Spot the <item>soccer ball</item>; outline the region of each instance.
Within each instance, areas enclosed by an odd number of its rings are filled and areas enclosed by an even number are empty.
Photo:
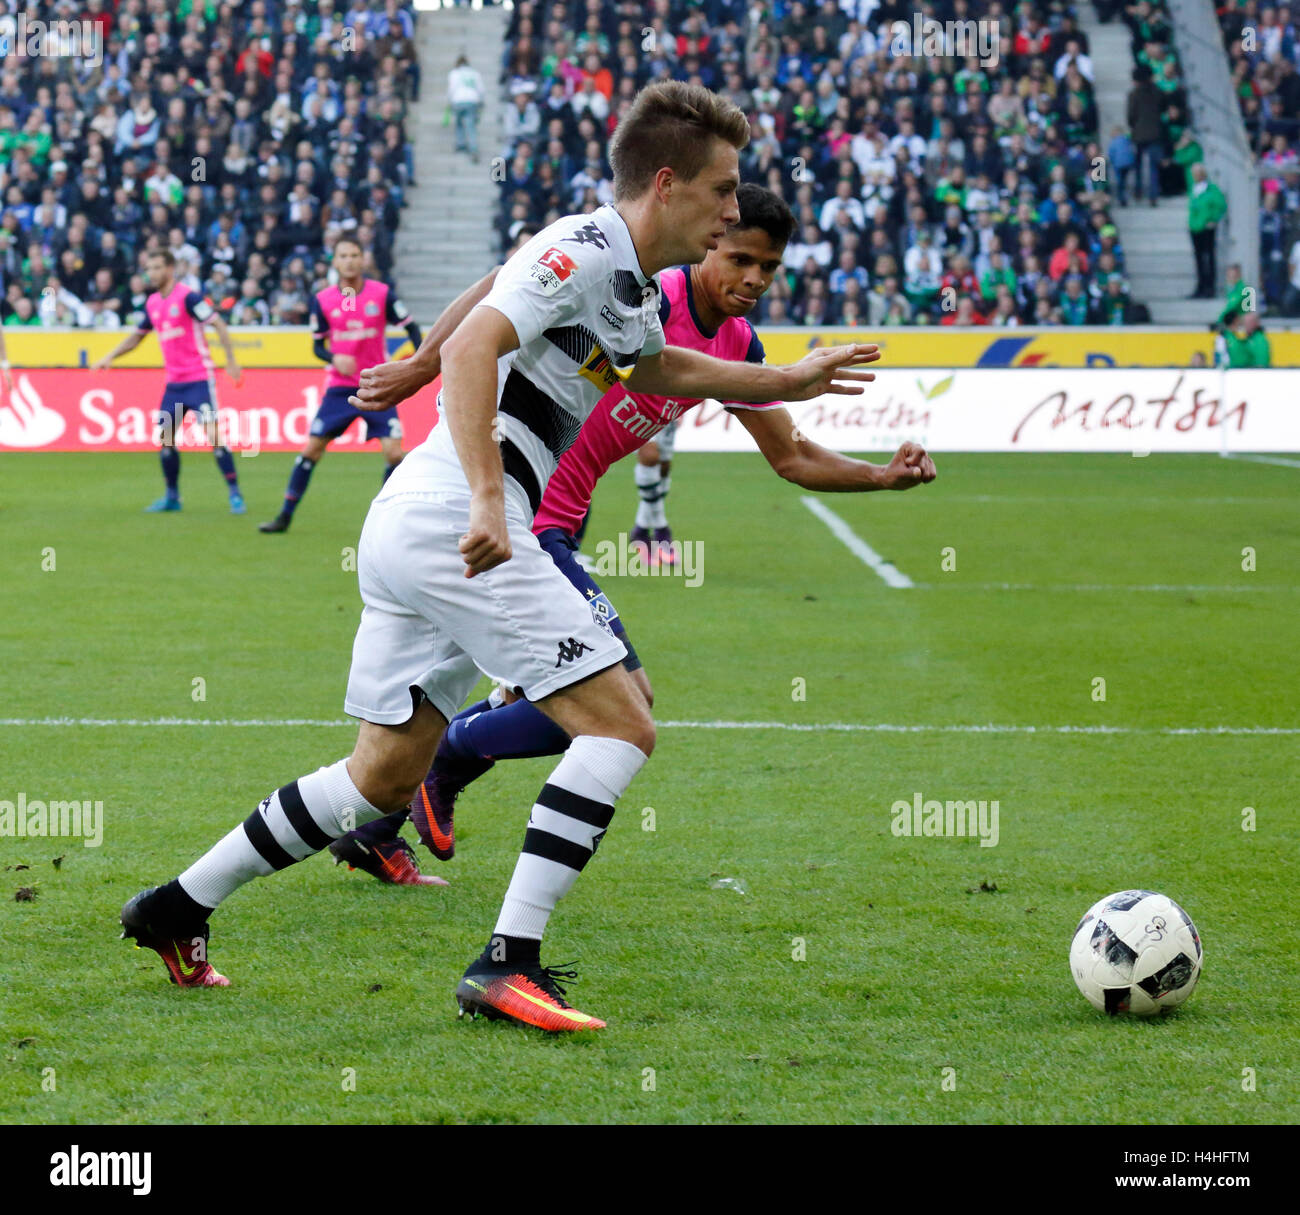
[[[1144,890],[1127,890],[1107,896],[1091,907],[1083,917],[1074,934],[1069,957],[1071,972],[1080,991],[1094,1007],[1111,1015],[1125,1012],[1144,1017],[1163,1013],[1183,1003],[1191,995],[1199,978],[1203,961],[1200,937],[1188,914],[1167,896]]]

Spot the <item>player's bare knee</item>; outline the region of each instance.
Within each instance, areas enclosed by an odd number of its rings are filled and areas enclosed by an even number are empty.
[[[656,741],[656,729],[652,720],[647,716],[645,726],[639,733],[639,737],[631,741],[644,753],[648,756],[653,752]]]
[[[428,771],[445,723],[441,714],[426,702],[422,704],[412,720],[399,726],[385,726],[363,722],[353,754],[348,765],[350,775],[362,795],[372,805],[386,813],[391,813],[405,808],[415,795]]]
[[[629,713],[620,720],[617,736],[637,747],[648,756],[652,753],[656,739],[656,728],[647,706],[643,703],[637,706],[637,711]]]

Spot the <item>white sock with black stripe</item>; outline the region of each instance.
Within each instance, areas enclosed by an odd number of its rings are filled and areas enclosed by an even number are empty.
[[[501,909],[493,935],[540,940],[556,903],[572,887],[608,828],[616,803],[648,756],[629,741],[581,734],[573,741],[539,795],[531,813],[523,847]]]
[[[661,502],[663,491],[659,465],[643,465],[638,463],[635,467],[634,477],[640,499],[636,515],[636,526],[648,530],[665,525],[662,520],[664,511]]]
[[[212,909],[242,885],[256,877],[266,876],[316,853],[351,830],[384,814],[364,799],[349,776],[344,759],[286,785],[264,800],[252,813],[177,879],[184,891],[199,904]]]

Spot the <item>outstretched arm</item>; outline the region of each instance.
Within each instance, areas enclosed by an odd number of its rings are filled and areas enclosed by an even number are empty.
[[[112,350],[92,365],[91,370],[98,371],[104,370],[117,358],[136,348],[143,340],[146,335],[146,331],[137,329],[127,336]]]
[[[888,465],[881,466],[847,456],[821,446],[798,431],[789,412],[781,407],[764,410],[735,410],[735,414],[755,440],[762,454],[780,476],[806,489],[824,492],[859,492],[879,490],[901,490],[934,480],[937,475],[932,459],[919,444],[904,442]]]
[[[879,348],[872,343],[819,348],[794,365],[780,366],[724,360],[681,347],[667,346],[656,355],[640,358],[625,384],[636,392],[664,396],[704,398],[754,402],[811,399],[824,394],[855,395],[862,392],[864,384],[875,377],[862,366],[879,360]]]
[[[349,400],[355,407],[366,410],[384,410],[392,408],[412,396],[435,379],[442,372],[442,346],[475,307],[488,293],[501,269],[497,267],[460,295],[447,307],[426,335],[413,356],[379,365],[362,371],[358,392]]]

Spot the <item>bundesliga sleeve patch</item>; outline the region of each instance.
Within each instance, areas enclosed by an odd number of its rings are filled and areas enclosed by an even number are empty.
[[[538,282],[544,292],[549,295],[555,292],[577,269],[576,263],[567,255],[556,247],[552,247],[544,252],[529,269],[529,276]]]

